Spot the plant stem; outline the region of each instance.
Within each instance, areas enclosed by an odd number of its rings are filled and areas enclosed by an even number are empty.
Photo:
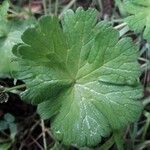
[[[144,112],[145,117],[147,117],[147,118],[146,122],[144,126],[144,130],[142,136],[142,142],[146,141],[145,140],[146,134],[148,130],[150,123],[150,113],[145,111]]]
[[[121,14],[121,15],[125,16],[126,14],[126,12],[122,1],[120,0],[115,0],[116,5],[117,5],[119,10]]]
[[[101,12],[103,12],[103,9],[102,0],[98,0],[99,7]]]
[[[150,97],[149,97],[145,99],[144,98],[143,105],[144,106],[145,106],[149,104],[150,104]]]
[[[7,10],[11,13],[17,15],[15,16],[19,16],[19,13],[11,9]]]
[[[8,88],[3,88],[5,89],[1,92],[11,92],[11,91],[23,88],[27,87],[25,86],[27,85],[24,84],[20,85]]]
[[[49,13],[51,16],[52,12],[52,2],[53,1],[49,0]]]
[[[60,1],[56,0],[55,5],[55,16],[57,16],[58,12],[58,8],[59,2]]]
[[[29,0],[29,16],[30,16],[34,15],[32,13],[31,3],[31,0]]]
[[[97,150],[108,150],[112,147],[115,142],[114,137],[112,135],[111,138],[104,143],[101,147],[96,149]]]
[[[117,150],[124,150],[123,145],[123,135],[122,137],[123,133],[122,131],[115,131],[113,134],[114,138],[117,148]]]
[[[45,128],[44,121],[45,120],[41,119],[41,124],[42,130],[43,140],[44,150],[47,150],[46,138],[45,133]]]
[[[127,25],[127,23],[122,23],[114,27],[116,29],[120,29]]]
[[[72,2],[71,0],[69,4],[68,2],[68,5],[64,8],[59,16],[59,18],[61,18],[64,12],[70,8],[72,5],[73,7],[73,5],[76,1],[77,0],[72,0]]]
[[[44,14],[47,15],[47,9],[46,4],[46,0],[42,0],[43,2]]]
[[[122,28],[119,32],[120,37],[124,35],[129,31],[129,28],[130,27],[126,26]]]

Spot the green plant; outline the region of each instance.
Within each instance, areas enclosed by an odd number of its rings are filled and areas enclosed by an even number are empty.
[[[62,7],[60,1],[42,1],[43,7],[42,13],[49,16],[42,16],[37,23],[28,15],[32,15],[32,5],[29,6],[29,11],[26,19],[16,11],[9,7],[9,1],[5,0],[0,8],[0,56],[4,56],[0,60],[0,78],[11,77],[15,78],[14,86],[10,87],[5,83],[0,86],[0,103],[2,103],[7,102],[9,97],[8,92],[16,93],[21,95],[22,100],[37,106],[37,112],[40,116],[41,123],[42,133],[43,147],[45,149],[60,149],[69,150],[71,145],[77,147],[81,150],[93,150],[93,145],[95,150],[108,150],[115,142],[118,150],[123,150],[123,148],[130,150],[146,148],[149,142],[145,140],[149,129],[150,121],[149,105],[150,101],[149,97],[140,101],[143,95],[143,88],[139,80],[141,73],[144,78],[142,81],[145,86],[148,85],[148,71],[150,68],[150,46],[148,42],[150,38],[149,34],[150,30],[149,24],[150,20],[149,14],[150,0],[115,0],[114,3],[112,16],[106,18],[111,22],[97,20],[100,16],[96,10],[91,8],[87,10],[79,8],[75,11],[68,9],[71,7],[75,9],[78,6],[76,0],[71,0],[66,6]],[[16,133],[11,135],[11,130],[9,126],[12,122],[8,124],[5,118],[0,123],[0,127],[5,127],[4,129],[10,130],[10,139],[6,142],[0,143],[0,149],[9,149],[15,138]],[[103,13],[104,10],[102,0],[95,1],[93,0],[91,5],[97,5]],[[50,119],[51,130],[47,130],[47,120],[44,125],[43,119]],[[47,143],[47,134],[54,140],[51,144]],[[144,105],[144,110],[139,121],[137,121],[141,113]],[[22,80],[24,84],[18,85],[18,80]],[[129,144],[123,146],[123,142],[129,142]],[[149,86],[147,86],[145,91],[149,92]],[[111,8],[111,2],[106,2]],[[6,118],[12,118],[9,114]],[[128,129],[124,132],[126,125]],[[127,13],[132,14],[127,17]],[[122,16],[126,17],[123,20]],[[26,142],[23,142],[20,147]],[[128,125],[133,123],[130,127]],[[58,15],[58,17],[52,15]]]
[[[142,33],[140,32],[144,31],[143,36],[143,37],[149,41],[150,41],[150,0],[123,0],[125,1],[124,4],[127,12],[133,15],[127,17],[126,19],[125,17],[125,22],[127,22],[127,23],[132,30],[138,33]]]
[[[0,59],[0,77],[4,77],[9,76],[7,77],[12,77],[12,72],[16,71],[17,69],[17,63],[13,60],[15,59],[14,56],[11,51],[13,46],[18,43],[21,42],[21,35],[25,30],[26,29],[34,24],[34,20],[32,19],[25,19],[27,20],[16,18],[18,17],[9,18],[8,10],[9,8],[9,2],[6,0],[6,2],[5,0],[0,8],[0,56],[4,56]]]
[[[16,125],[14,116],[12,116],[12,115],[8,113],[4,115],[3,120],[0,120],[0,133],[4,134],[5,135],[7,135],[7,139],[1,139],[0,144],[0,150],[8,150],[11,146],[11,145],[14,141],[15,137],[17,133],[17,127]],[[10,131],[10,135],[9,135],[6,133],[5,132],[5,130],[9,130]]]
[[[108,137],[112,131],[114,135],[124,128],[127,124],[133,122],[139,117],[142,108],[141,104],[137,99],[142,98],[142,88],[139,82],[140,68],[137,61],[138,53],[130,38],[125,38],[119,39],[119,33],[107,23],[102,21],[97,23],[97,11],[94,9],[89,9],[86,11],[79,7],[75,13],[71,9],[65,12],[62,21],[61,19],[62,28],[61,28],[57,17],[42,17],[36,27],[27,29],[22,36],[22,40],[24,43],[17,44],[13,49],[13,54],[17,57],[20,68],[17,78],[23,80],[25,83],[27,88],[21,95],[23,99],[34,104],[38,104],[38,111],[42,118],[47,119],[52,117],[52,129],[53,133],[57,139],[63,141],[64,144],[73,144],[80,147],[85,146],[93,146],[99,143],[102,137]]]

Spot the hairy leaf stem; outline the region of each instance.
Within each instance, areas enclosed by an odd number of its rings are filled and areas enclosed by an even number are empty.
[[[18,85],[13,87],[9,87],[3,88],[5,89],[1,92],[11,92],[11,91],[23,88],[25,88],[27,86],[24,84],[20,85]]]
[[[114,27],[116,29],[120,29],[127,25],[127,23],[122,23]]]

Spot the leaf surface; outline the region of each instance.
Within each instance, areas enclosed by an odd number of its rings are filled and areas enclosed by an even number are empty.
[[[2,56],[2,58],[0,60],[0,77],[12,76],[12,72],[16,70],[17,70],[17,63],[13,61],[15,60],[14,56],[11,51],[14,45],[20,42],[22,42],[21,38],[21,34],[31,25],[35,22],[29,19],[25,21],[26,20],[19,20],[15,19],[9,20],[7,18],[7,13],[9,6],[9,4],[7,0],[3,2],[3,3],[0,7],[0,56]]]
[[[131,14],[131,16],[130,16],[126,18],[125,17],[125,22],[127,22],[127,23],[132,30],[138,33],[142,32],[143,30],[143,36],[146,40],[150,41],[150,0],[125,0],[124,5],[125,3],[125,7],[127,11],[127,12]]]
[[[38,111],[42,118],[47,119],[52,117],[52,131],[56,138],[66,144],[74,144],[78,146],[93,146],[99,143],[102,137],[107,137],[112,131],[121,129],[138,118],[142,108],[141,104],[138,100],[142,95],[142,89],[138,79],[140,74],[140,68],[137,61],[138,53],[135,47],[132,43],[131,39],[127,38],[119,39],[118,32],[105,22],[101,22],[97,23],[97,12],[93,9],[89,9],[86,11],[79,7],[75,13],[71,10],[66,11],[62,20],[61,19],[62,29],[58,20],[56,17],[43,17],[39,20],[39,24],[34,28],[27,29],[22,36],[23,43],[17,45],[13,48],[13,52],[18,58],[20,65],[20,71],[18,74],[18,78],[24,81],[28,87],[22,94],[23,99],[34,104],[38,104]]]

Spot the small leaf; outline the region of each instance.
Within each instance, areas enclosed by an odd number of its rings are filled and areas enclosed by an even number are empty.
[[[20,68],[17,78],[23,80],[26,84],[27,88],[21,95],[23,99],[34,104],[38,104],[38,111],[44,119],[52,118],[51,130],[57,139],[68,145],[73,144],[81,147],[84,146],[93,146],[99,143],[103,137],[109,136],[111,132],[122,129],[124,127],[129,123],[134,122],[139,116],[142,108],[141,104],[137,99],[141,98],[142,94],[142,89],[138,79],[141,71],[137,60],[138,56],[138,52],[136,48],[132,43],[131,39],[127,38],[119,39],[119,33],[108,24],[105,22],[101,22],[97,23],[97,11],[94,9],[89,9],[85,12],[82,8],[78,8],[75,13],[71,10],[66,11],[60,25],[59,20],[55,17],[42,17],[36,27],[27,29],[22,36],[22,39],[24,43],[16,45],[13,49],[13,53],[18,57]]]
[[[142,32],[144,30],[143,36],[145,36],[143,37],[149,41],[150,41],[150,0],[125,0],[124,5],[125,3],[125,7],[127,11],[127,12],[131,14],[131,16],[130,16],[126,18],[125,17],[125,22],[127,22],[127,23],[131,29],[132,30],[138,33]]]
[[[0,131],[2,131],[8,129],[8,123],[5,121],[0,121]]]
[[[4,115],[5,122],[6,121],[9,123],[13,123],[15,119],[13,115],[12,117],[12,115],[8,113]]]

